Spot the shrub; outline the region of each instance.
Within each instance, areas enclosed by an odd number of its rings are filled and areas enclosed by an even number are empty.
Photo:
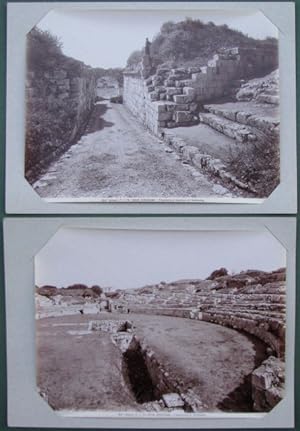
[[[166,22],[162,25],[159,33],[153,38],[151,46],[151,55],[155,62],[162,63],[169,61],[174,61],[178,64],[189,62],[205,65],[215,52],[222,47],[244,46],[249,46],[254,48],[264,46],[277,46],[277,40],[273,38],[269,38],[265,40],[256,40],[236,30],[231,29],[226,25],[216,25],[210,22],[206,24],[197,19],[187,18],[183,21],[175,23],[171,21]],[[135,51],[129,56],[127,66],[134,67],[139,63],[141,58],[141,51]]]
[[[266,135],[261,132],[256,131],[258,137],[258,141],[239,146],[237,151],[230,151],[228,163],[228,168],[237,178],[253,187],[257,192],[257,197],[263,198],[269,196],[272,191],[276,188],[280,181],[280,151],[279,140]]]
[[[95,285],[91,287],[92,292],[98,296],[99,296],[103,293],[103,289],[99,286],[97,285]]]

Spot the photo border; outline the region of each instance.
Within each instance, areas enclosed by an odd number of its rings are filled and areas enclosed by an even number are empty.
[[[4,220],[4,234],[7,344],[8,422],[10,427],[93,428],[101,427],[112,428],[213,428],[256,428],[292,428],[294,424],[294,373],[295,331],[295,258],[296,236],[296,218],[287,217],[255,217],[238,219],[233,217],[215,218],[211,217],[187,218],[183,217],[177,218],[99,218],[17,218]],[[178,417],[158,418],[139,417],[123,417],[80,418],[58,416],[42,399],[36,390],[35,345],[34,261],[34,256],[57,231],[61,227],[68,227],[127,230],[166,230],[170,231],[219,230],[233,231],[240,230],[266,230],[271,232],[287,250],[287,293],[286,370],[285,397],[270,413],[264,414],[255,413],[251,414],[231,413],[212,414],[208,413],[200,414],[198,418]]]
[[[8,3],[7,8],[7,110],[6,135],[6,213],[41,214],[63,214],[67,213],[90,214],[96,213],[111,214],[119,213],[128,214],[176,214],[180,213],[189,214],[229,213],[234,214],[255,214],[282,213],[291,214],[297,211],[296,123],[296,77],[295,54],[295,6],[293,2],[238,2],[238,8],[242,10],[257,8],[267,16],[279,29],[280,108],[281,124],[280,140],[281,154],[281,183],[263,203],[249,203],[249,199],[234,199],[235,203],[229,203],[233,200],[220,198],[220,203],[215,203],[215,199],[210,199],[205,202],[193,202],[193,198],[187,202],[176,198],[169,202],[157,199],[150,202],[146,200],[134,201],[121,199],[116,202],[88,202],[84,199],[77,203],[65,202],[54,202],[40,198],[24,177],[25,79],[25,34],[52,8],[71,8],[84,9],[88,8],[107,9],[123,9],[138,8],[148,10],[154,9],[165,10],[176,7],[186,11],[193,10],[210,9],[237,10],[237,4],[233,2],[137,2],[104,2],[100,3],[82,2]]]

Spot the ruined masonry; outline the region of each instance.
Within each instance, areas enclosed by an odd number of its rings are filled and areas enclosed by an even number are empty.
[[[229,95],[240,86],[239,79],[249,79],[254,77],[254,71],[262,76],[276,69],[278,61],[276,53],[273,48],[261,50],[235,47],[228,49],[220,49],[208,63],[205,67],[188,67],[172,68],[160,66],[154,72],[148,54],[144,55],[141,70],[132,71],[128,70],[124,72],[124,89],[123,98],[125,106],[148,128],[155,134],[159,133],[162,128],[171,128],[196,124],[200,121],[197,115],[200,104],[218,101],[223,97]]]

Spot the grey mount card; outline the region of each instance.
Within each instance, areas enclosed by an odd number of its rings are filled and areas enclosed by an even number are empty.
[[[8,3],[7,72],[7,93],[6,208],[8,213],[267,213],[292,213],[296,211],[296,121],[294,4],[289,2],[263,3],[176,2],[172,3],[46,3]]]
[[[5,219],[5,242],[8,378],[8,426],[67,428],[219,428],[222,421],[222,428],[293,428],[294,420],[295,265],[295,221],[290,218],[170,218],[140,218],[65,218]]]

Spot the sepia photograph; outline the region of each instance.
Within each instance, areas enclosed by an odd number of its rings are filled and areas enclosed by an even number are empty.
[[[58,229],[36,254],[34,259],[36,343],[36,390],[44,402],[59,415],[71,417],[98,417],[110,415],[137,415],[190,417],[213,413],[250,415],[270,412],[285,397],[286,337],[286,249],[272,233],[265,229],[231,230],[219,228],[203,230],[147,230],[105,229],[69,226]]]
[[[146,202],[227,201],[261,202],[269,197],[280,183],[280,92],[278,28],[258,9],[240,9],[184,10],[179,7],[166,9],[109,9],[109,3],[105,9],[53,8],[27,33],[26,42],[27,55],[26,84],[25,178],[37,194],[46,201],[71,202]]]

